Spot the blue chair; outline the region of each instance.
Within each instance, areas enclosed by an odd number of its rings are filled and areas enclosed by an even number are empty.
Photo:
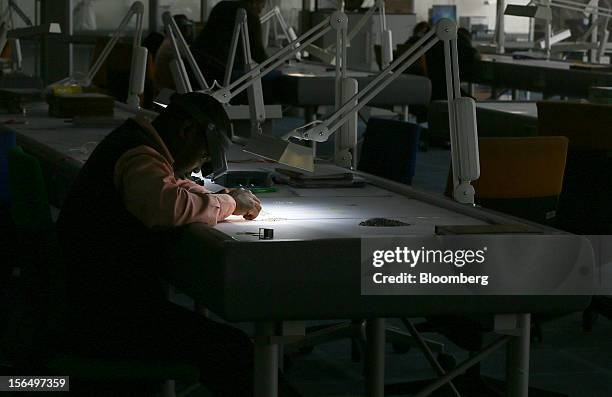
[[[391,119],[375,118],[369,118],[359,159],[358,170],[398,182],[411,185],[416,166],[416,159],[419,143],[421,128],[415,124]]]

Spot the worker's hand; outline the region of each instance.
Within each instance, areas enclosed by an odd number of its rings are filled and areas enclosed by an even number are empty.
[[[244,189],[229,189],[226,193],[233,197],[236,202],[236,209],[233,214],[236,215],[241,215],[248,220],[252,220],[256,218],[259,214],[261,210],[261,203],[259,199],[249,191]]]

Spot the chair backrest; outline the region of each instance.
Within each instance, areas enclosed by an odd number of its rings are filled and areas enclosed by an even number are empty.
[[[612,105],[556,101],[542,101],[537,103],[538,111],[538,131],[540,136],[565,136],[570,139],[569,150],[585,150],[612,151]]]
[[[411,185],[415,171],[416,158],[420,135],[420,127],[415,124],[396,120],[377,118],[370,118],[367,126],[359,160],[358,169],[365,172],[392,180]]]
[[[612,234],[612,207],[610,203],[612,196],[612,156],[612,105],[553,101],[538,102],[538,131],[541,136],[552,135],[561,135],[569,138],[569,150],[563,190],[559,204],[559,216],[557,227],[578,234]]]
[[[9,190],[11,198],[11,215],[16,226],[24,230],[37,231],[42,231],[52,229],[53,225],[48,198],[43,175],[39,162],[36,158],[26,153],[20,147],[16,147],[10,150],[8,158],[9,182]]]
[[[481,169],[481,176],[474,184],[477,196],[484,199],[489,198],[520,198],[558,196],[562,190],[568,145],[568,139],[560,136],[554,137],[499,138],[481,138],[479,142]]]
[[[484,207],[506,213],[543,224],[552,224],[555,217],[559,197],[562,191],[568,146],[568,138],[550,135],[550,137],[480,138],[479,143],[481,177],[473,183],[476,192],[475,201]],[[451,178],[449,177],[447,195],[451,190]]]
[[[425,56],[421,56],[413,65],[409,67],[405,73],[418,75],[423,76],[428,76],[427,71],[427,65]],[[398,44],[396,49],[393,54],[393,60],[398,58],[412,47],[412,44]],[[377,64],[380,70],[382,70],[382,45],[374,45],[374,49],[375,57]]]

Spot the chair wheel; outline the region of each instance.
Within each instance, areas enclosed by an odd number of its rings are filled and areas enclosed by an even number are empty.
[[[302,354],[309,354],[313,352],[314,348],[314,346],[303,346],[298,349],[298,351]]]
[[[404,354],[409,352],[410,350],[410,346],[408,345],[400,344],[396,343],[392,343],[392,347],[394,352],[398,354]]]
[[[444,353],[439,353],[437,356],[437,360],[440,365],[445,372],[448,372],[452,370],[456,367],[456,361],[453,355],[448,354]]]

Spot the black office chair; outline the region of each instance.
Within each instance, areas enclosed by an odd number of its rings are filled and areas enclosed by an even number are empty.
[[[11,299],[8,325],[0,334],[0,347],[15,369],[33,368],[45,375],[70,376],[72,385],[93,386],[97,389],[111,383],[115,388],[134,387],[132,393],[141,392],[152,393],[150,387],[162,383],[162,396],[176,396],[175,379],[191,386],[179,393],[184,396],[199,385],[200,369],[189,364],[179,362],[105,359],[86,357],[62,350],[61,344],[55,344],[64,331],[66,304],[64,293],[65,274],[40,164],[37,159],[18,148],[10,150],[8,162],[11,205],[10,212],[15,228],[18,255],[12,263],[13,269],[10,284],[13,293],[6,298]]]
[[[541,136],[560,135],[569,138],[568,157],[563,190],[559,202],[559,216],[557,227],[575,234],[608,236],[612,233],[612,207],[610,203],[612,196],[612,134],[612,105],[561,101],[543,101],[537,103],[538,111],[538,131]],[[590,331],[599,314],[612,320],[612,296],[595,296],[591,306],[584,312],[583,327],[584,331]]]
[[[358,170],[398,182],[411,185],[416,170],[416,160],[421,130],[419,126],[414,124],[391,119],[375,118],[369,118],[359,158]]]

